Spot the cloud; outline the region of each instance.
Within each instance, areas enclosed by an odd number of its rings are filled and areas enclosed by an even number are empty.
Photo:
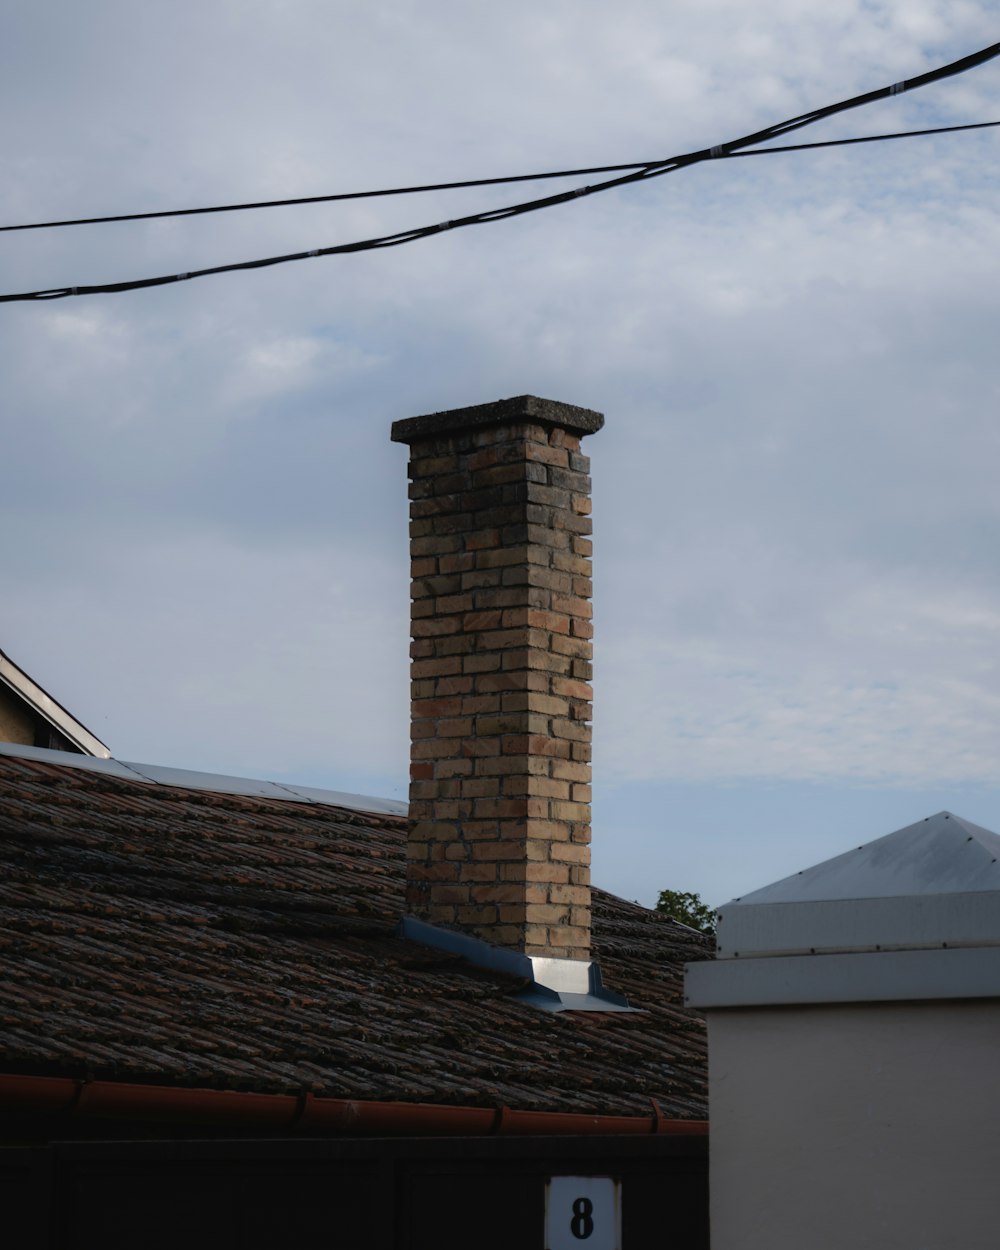
[[[308,770],[310,779],[359,790],[362,774],[400,786],[406,766],[406,520],[404,452],[387,438],[394,418],[530,391],[604,410],[608,426],[589,442],[594,464],[597,764],[608,783],[752,785],[802,781],[885,786],[989,782],[997,776],[997,432],[996,135],[988,133],[720,162],[508,222],[440,234],[415,246],[294,264],[86,301],[2,306],[4,392],[0,498],[5,535],[0,644],[123,755],[233,771]],[[0,192],[5,222],[334,191],[662,156],[737,136],[757,126],[942,63],[995,39],[992,6],[967,0],[851,0],[820,6],[805,0],[679,0],[461,6],[441,0],[329,6],[313,0],[139,6],[105,0],[91,5],[16,5],[0,55],[0,129],[10,172]],[[542,185],[3,237],[6,290],[121,279],[314,248],[508,203],[553,187]],[[823,124],[803,140],[990,118],[998,68],[994,66]]]

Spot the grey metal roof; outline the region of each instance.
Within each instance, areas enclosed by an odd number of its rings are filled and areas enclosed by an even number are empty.
[[[949,812],[941,812],[734,900],[741,905],[822,900],[909,896],[1000,889],[1000,836]]]
[[[0,754],[104,773],[152,783],[205,791],[328,805],[367,813],[406,816],[408,808],[404,802],[272,781],[238,777],[97,757],[0,742]]]
[[[942,812],[732,901],[720,910],[718,953],[720,958],[824,952],[924,948],[1000,944],[1000,836],[951,813]]]

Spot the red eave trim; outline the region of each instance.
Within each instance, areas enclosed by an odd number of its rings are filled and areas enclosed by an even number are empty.
[[[247,1128],[301,1130],[346,1136],[617,1135],[646,1135],[707,1136],[708,1121],[666,1119],[655,1102],[649,1116],[609,1116],[436,1105],[344,1100],[306,1095],[302,1097],[59,1078],[0,1074],[0,1112],[74,1115],[101,1118],[223,1124]]]

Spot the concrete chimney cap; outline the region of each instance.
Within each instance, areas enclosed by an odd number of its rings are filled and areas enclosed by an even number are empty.
[[[599,412],[530,395],[522,395],[485,404],[416,416],[396,421],[391,428],[391,441],[409,444],[420,439],[461,430],[524,422],[560,428],[581,436],[599,431],[604,426],[604,416]]]

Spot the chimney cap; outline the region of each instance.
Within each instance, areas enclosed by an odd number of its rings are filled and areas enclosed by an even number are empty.
[[[599,412],[530,395],[522,395],[485,404],[422,415],[396,421],[391,428],[391,440],[408,444],[421,439],[462,429],[479,428],[523,422],[559,427],[582,436],[599,431],[604,426],[604,416]]]

